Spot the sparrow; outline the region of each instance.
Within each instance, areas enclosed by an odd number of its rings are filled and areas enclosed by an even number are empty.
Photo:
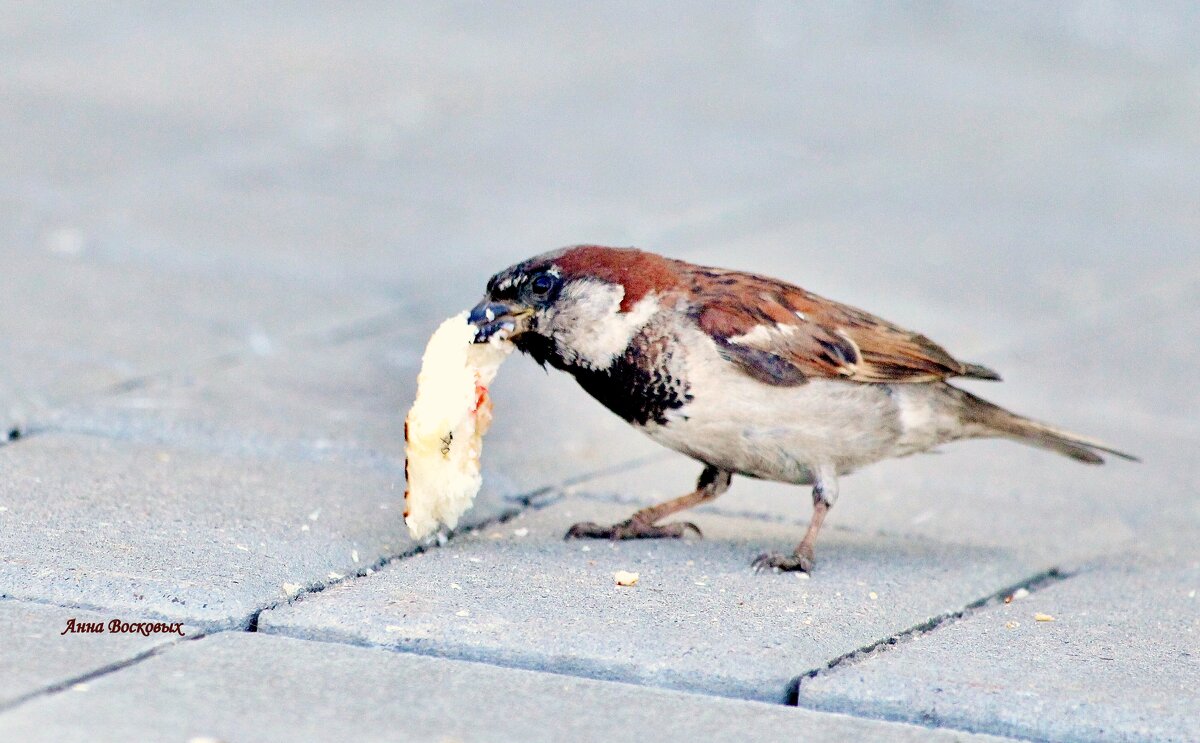
[[[537,363],[567,372],[596,400],[653,440],[704,464],[693,492],[638,511],[618,524],[577,523],[567,533],[567,538],[678,538],[699,528],[689,522],[659,523],[674,513],[713,500],[728,490],[734,475],[811,487],[813,510],[808,529],[792,554],[761,553],[751,564],[757,569],[810,571],[814,564],[814,545],[829,510],[838,499],[838,478],[880,460],[916,454],[956,440],[999,437],[1050,450],[1088,464],[1102,464],[1101,452],[1137,462],[1136,458],[1098,441],[1017,415],[948,383],[954,377],[1000,381],[1000,375],[983,365],[959,361],[931,340],[861,310],[824,298],[784,281],[740,271],[696,265],[636,249],[581,244],[539,255],[500,271],[488,281],[484,298],[468,314],[480,343],[500,332]]]

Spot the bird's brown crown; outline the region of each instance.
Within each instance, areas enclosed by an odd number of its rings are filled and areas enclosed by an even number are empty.
[[[665,292],[680,285],[680,276],[675,262],[658,255],[633,248],[621,248],[592,245],[580,245],[568,248],[546,257],[547,266],[552,264],[560,269],[565,279],[593,278],[622,286],[625,292],[620,305],[620,312],[627,312],[640,300],[650,292]]]

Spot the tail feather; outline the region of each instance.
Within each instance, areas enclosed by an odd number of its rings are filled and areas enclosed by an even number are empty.
[[[1002,435],[1026,444],[1050,450],[1088,464],[1103,464],[1106,460],[1096,452],[1102,452],[1131,461],[1140,462],[1138,457],[1114,448],[1099,440],[1047,425],[1016,414],[967,393],[968,397],[967,414],[972,421],[982,425],[994,435]]]
[[[963,369],[962,376],[977,379],[993,381],[1003,381],[999,373],[984,365],[973,363],[963,363]]]

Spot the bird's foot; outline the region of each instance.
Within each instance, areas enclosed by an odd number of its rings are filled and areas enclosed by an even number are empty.
[[[614,540],[664,538],[683,538],[689,531],[694,532],[696,536],[703,537],[700,529],[692,522],[678,522],[660,525],[656,525],[632,519],[609,526],[602,526],[592,522],[582,522],[574,524],[565,535],[564,539],[583,538],[598,538]]]
[[[814,562],[813,555],[810,551],[804,554],[797,552],[790,554],[764,553],[758,556],[751,564],[756,573],[764,570],[785,571],[798,571],[809,573],[813,570]]]

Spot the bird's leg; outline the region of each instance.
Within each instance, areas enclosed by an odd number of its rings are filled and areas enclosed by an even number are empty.
[[[764,553],[758,556],[752,563],[756,571],[767,569],[775,569],[783,571],[796,571],[811,572],[814,565],[814,545],[827,513],[836,500],[838,492],[836,473],[830,469],[823,469],[817,473],[812,493],[813,503],[813,514],[805,535],[792,554]]]
[[[729,489],[732,473],[708,464],[698,479],[696,490],[691,493],[654,506],[643,508],[632,515],[628,520],[609,526],[602,526],[592,522],[577,523],[570,528],[564,538],[604,538],[614,540],[648,538],[681,538],[690,530],[701,536],[700,528],[690,522],[679,522],[661,525],[654,523],[672,514],[717,497]]]

